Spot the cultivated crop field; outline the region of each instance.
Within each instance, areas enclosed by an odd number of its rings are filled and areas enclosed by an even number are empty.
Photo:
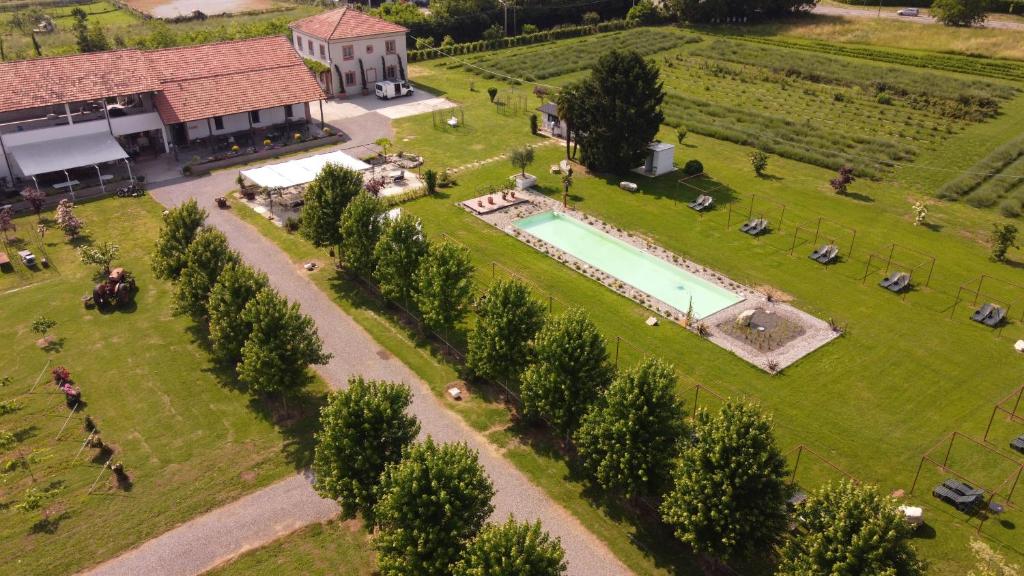
[[[667,94],[664,109],[667,124],[712,137],[758,148],[774,154],[834,170],[843,165],[854,166],[858,175],[877,179],[885,177],[895,166],[913,161],[922,150],[933,150],[969,126],[990,121],[998,115],[1002,105],[1020,93],[1017,84],[988,77],[969,77],[944,70],[979,71],[988,76],[1016,77],[1023,70],[1016,64],[987,65],[962,56],[903,58],[906,64],[933,63],[928,69],[885,64],[877,49],[840,49],[829,55],[767,42],[706,36],[671,28],[624,31],[467,57],[447,64],[488,78],[494,71],[512,77],[558,85],[576,78],[579,71],[589,68],[607,49],[635,47],[659,63]]]

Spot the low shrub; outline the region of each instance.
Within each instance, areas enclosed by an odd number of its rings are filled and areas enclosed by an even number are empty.
[[[1020,199],[1015,197],[1007,198],[1002,201],[999,206],[999,210],[1002,215],[1009,218],[1016,218],[1020,216],[1022,211],[1022,203]]]
[[[683,173],[688,176],[693,176],[701,174],[704,172],[704,168],[702,164],[699,160],[693,159],[695,160],[690,160],[685,164],[683,169]]]
[[[989,191],[980,189],[972,192],[966,196],[965,200],[970,205],[977,208],[987,208],[995,205],[998,200],[997,196]]]

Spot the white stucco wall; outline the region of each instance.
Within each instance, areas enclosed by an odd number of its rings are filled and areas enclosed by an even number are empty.
[[[214,128],[213,132],[214,136],[245,131],[249,129],[248,112],[223,116],[223,129],[217,129],[214,124],[214,120],[210,119],[209,123],[205,120],[201,120],[187,123],[188,135],[190,139],[204,138],[210,135],[208,126]],[[285,107],[276,107],[260,110],[260,122],[251,124],[255,128],[263,128],[285,122]],[[306,104],[294,104],[292,108],[292,121],[302,121],[307,119]]]
[[[347,94],[358,93],[362,90],[362,82],[359,65],[360,58],[366,72],[367,87],[372,90],[372,82],[385,79],[386,68],[382,68],[381,55],[385,58],[386,65],[395,67],[395,79],[402,75],[397,59],[401,57],[401,66],[407,72],[408,63],[407,56],[406,35],[402,33],[333,41],[329,43],[326,58],[320,56],[320,46],[326,44],[321,40],[296,32],[293,44],[301,57],[316,60],[330,67],[333,86],[327,88],[329,93],[338,93],[347,72],[354,73],[354,83],[344,85]],[[344,46],[351,46],[353,50],[353,57],[347,61],[344,57]],[[396,48],[394,53],[386,53],[386,42],[393,39]],[[313,53],[308,52],[308,41],[313,40]],[[367,52],[368,47],[372,47],[372,52]],[[337,69],[341,70],[340,77]]]

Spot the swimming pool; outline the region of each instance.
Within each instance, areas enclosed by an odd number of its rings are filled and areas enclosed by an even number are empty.
[[[694,317],[700,319],[743,300],[740,296],[683,269],[603,232],[570,216],[554,211],[547,211],[516,221],[515,227],[555,247],[684,313],[688,310],[692,302]]]

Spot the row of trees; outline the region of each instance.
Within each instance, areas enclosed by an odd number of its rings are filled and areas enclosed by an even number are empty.
[[[470,305],[473,269],[467,249],[448,242],[429,242],[418,219],[405,213],[393,219],[387,217],[385,205],[377,198],[363,191],[362,175],[358,172],[335,165],[327,165],[307,189],[299,232],[315,245],[336,250],[341,263],[350,272],[360,277],[374,280],[383,296],[412,310],[417,310],[424,323],[438,333],[447,334],[465,317]]]
[[[549,537],[537,523],[520,523],[511,518],[501,524],[484,524],[493,511],[491,500],[495,490],[478,460],[477,453],[463,443],[437,444],[429,437],[423,442],[413,443],[421,430],[418,420],[408,413],[412,397],[407,385],[353,378],[345,390],[333,394],[322,410],[313,466],[316,473],[315,487],[322,496],[338,500],[346,517],[361,516],[376,533],[373,541],[378,554],[378,568],[384,576],[412,574],[470,576],[489,574],[530,574],[536,576],[557,576],[565,571],[564,553],[558,540]]]
[[[291,303],[270,287],[267,276],[244,264],[238,254],[230,249],[226,237],[219,231],[204,226],[207,213],[192,200],[167,212],[152,258],[153,270],[158,277],[175,281],[175,312],[188,314],[207,325],[213,356],[224,365],[234,366],[239,379],[257,393],[288,397],[309,383],[308,366],[327,363],[331,356],[325,352],[312,319],[300,312],[297,304]]]
[[[791,493],[786,462],[772,434],[771,419],[753,405],[729,402],[718,411],[698,410],[688,427],[682,403],[675,393],[676,374],[673,366],[651,358],[617,374],[610,364],[606,342],[582,308],[551,317],[523,284],[514,280],[495,281],[478,301],[476,327],[468,336],[467,367],[476,375],[519,385],[525,417],[544,421],[574,445],[581,471],[607,494],[632,499],[643,498],[656,501],[663,521],[673,529],[675,536],[708,559],[721,562],[762,552],[781,542],[788,522],[786,503]],[[789,542],[781,574],[830,573],[844,561],[853,566],[893,566],[899,575],[918,573],[907,568],[918,564],[907,542],[909,531],[893,502],[878,495],[874,489],[840,483],[817,494],[802,515],[809,529]],[[873,537],[881,524],[888,530],[868,546],[849,536]],[[816,524],[829,521],[836,526],[831,532],[818,530]],[[835,521],[846,510],[850,510],[849,520]]]

